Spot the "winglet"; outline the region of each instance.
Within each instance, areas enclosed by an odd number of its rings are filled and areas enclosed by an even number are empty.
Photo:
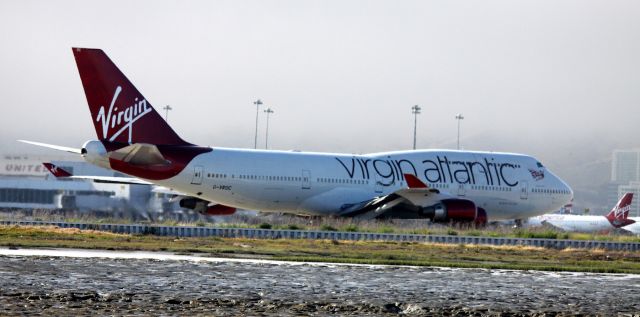
[[[623,196],[613,208],[606,216],[607,220],[616,228],[618,228],[635,223],[635,221],[627,218],[630,211],[633,195],[633,193],[625,193]]]
[[[409,188],[427,188],[429,187],[415,176],[416,175],[410,174],[404,174],[405,181],[406,181]]]
[[[44,166],[56,177],[68,177],[73,176],[72,174],[61,168],[51,163],[43,163]]]

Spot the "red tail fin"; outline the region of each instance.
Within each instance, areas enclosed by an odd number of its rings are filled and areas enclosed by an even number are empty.
[[[151,105],[131,83],[101,49],[72,48],[92,117],[98,139],[112,142],[131,143],[147,143],[159,145],[187,145],[160,116]]]
[[[627,193],[623,195],[614,208],[605,216],[614,227],[618,228],[634,223],[635,221],[631,219],[628,219],[628,216],[631,206],[633,195],[632,193]]]
[[[56,177],[68,177],[72,176],[72,174],[61,168],[51,163],[43,163],[44,166]]]

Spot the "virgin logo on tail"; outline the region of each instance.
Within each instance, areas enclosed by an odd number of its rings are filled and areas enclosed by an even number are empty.
[[[613,211],[614,213],[614,217],[617,219],[622,219],[626,218],[631,208],[631,206],[630,205],[626,205],[621,207],[615,206]]]
[[[614,207],[606,217],[613,226],[617,228],[625,226],[635,222],[634,220],[628,218],[629,213],[631,209],[631,206],[633,195],[632,193],[626,193]]]
[[[537,181],[544,179],[545,175],[543,170],[537,170],[529,169],[529,173],[530,172],[532,177]]]
[[[115,104],[118,97],[122,91],[122,86],[117,86],[107,113],[105,113],[105,107],[101,105],[95,121],[101,123],[102,133],[102,138],[111,141],[115,140],[119,135],[128,130],[128,141],[130,144],[132,139],[133,123],[152,111],[152,108],[148,106],[146,99],[139,100],[135,98],[133,105],[119,109]],[[119,128],[116,132],[110,135],[111,132],[117,128]]]
[[[71,174],[62,168],[60,168],[57,166],[51,163],[43,163],[44,166],[56,177],[69,177],[73,175]]]

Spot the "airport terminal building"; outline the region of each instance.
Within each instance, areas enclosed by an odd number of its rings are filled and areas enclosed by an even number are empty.
[[[42,163],[50,161],[75,175],[121,176],[117,173],[91,165],[79,160],[74,161],[62,156],[20,155],[5,155],[0,156],[0,209],[9,210],[21,209],[40,210],[53,210],[74,211],[82,213],[93,213],[112,214],[116,216],[132,216],[136,218],[149,218],[150,213],[162,213],[180,211],[176,203],[171,202],[165,194],[153,193],[152,186],[144,185],[97,183],[88,180],[58,179],[49,173]]]
[[[629,192],[634,194],[634,197],[629,215],[635,217],[640,217],[640,149],[630,149],[626,150],[615,150],[612,154],[611,176],[610,187],[608,191],[608,205],[612,207],[623,194]]]

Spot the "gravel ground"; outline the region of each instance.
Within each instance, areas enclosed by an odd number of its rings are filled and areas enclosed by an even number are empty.
[[[443,268],[286,264],[218,261],[214,262],[175,260],[59,257],[47,256],[0,256],[0,315],[58,316],[79,315],[107,315],[158,316],[179,315],[312,316],[343,315],[362,316],[560,316],[605,315],[640,316],[640,275],[565,273]]]

